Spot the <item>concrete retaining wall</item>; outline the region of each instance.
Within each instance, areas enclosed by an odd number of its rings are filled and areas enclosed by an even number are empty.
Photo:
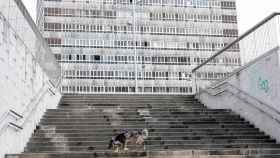
[[[43,39],[40,35],[38,30],[36,30],[36,26],[22,4],[20,0],[0,1],[0,87],[0,158],[4,157],[5,154],[10,153],[18,153],[22,152],[25,146],[47,108],[56,108],[61,97],[60,92],[54,87],[57,85],[60,74],[60,70],[55,60],[54,56]]]
[[[280,99],[279,95],[280,91],[280,82],[279,49],[278,47],[266,53],[266,54],[261,57],[253,61],[239,70],[237,73],[226,80],[216,85],[211,88],[206,89],[200,92],[196,97],[200,99],[202,103],[211,108],[220,109],[231,109],[242,116],[252,123],[257,127],[280,142],[280,137],[279,133],[280,129]]]

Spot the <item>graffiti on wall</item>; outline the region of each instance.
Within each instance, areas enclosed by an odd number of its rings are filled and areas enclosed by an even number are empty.
[[[264,79],[261,77],[259,77],[257,85],[258,83],[258,86],[257,86],[259,90],[264,91],[266,93],[268,93],[270,89],[269,80]]]
[[[248,87],[244,89],[254,96],[264,101],[266,100],[272,103],[276,101],[279,96],[278,92],[280,87],[279,75],[278,58],[278,54],[276,51],[275,53],[271,53],[271,55],[264,58],[260,60],[255,64],[251,65],[250,69],[248,69],[247,74],[244,79],[248,77],[247,83],[249,83]]]

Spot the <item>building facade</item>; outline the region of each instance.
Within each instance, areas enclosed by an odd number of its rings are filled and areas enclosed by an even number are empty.
[[[141,93],[166,94],[190,94],[194,93],[191,70],[229,43],[238,36],[235,0],[38,0],[38,11],[37,24],[62,67],[63,77],[61,89],[63,93]],[[198,73],[197,77],[208,81],[222,78],[231,70],[240,64],[239,50],[238,45],[219,59],[212,62],[215,67]]]

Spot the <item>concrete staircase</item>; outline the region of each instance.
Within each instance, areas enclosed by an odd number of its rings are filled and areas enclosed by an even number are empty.
[[[75,96],[67,95],[62,98],[62,102],[58,109],[51,109],[47,111],[39,126],[25,148],[25,152],[21,154],[7,155],[6,158],[91,158],[120,157],[161,158],[249,158],[280,158],[280,145],[262,132],[236,114],[229,110],[219,109],[208,109],[192,96],[163,96],[141,95],[87,95]],[[149,131],[149,137],[145,145],[146,150],[141,146],[129,145],[130,151],[123,153],[115,153],[107,149],[109,141],[113,135],[123,129],[133,130],[147,128]]]

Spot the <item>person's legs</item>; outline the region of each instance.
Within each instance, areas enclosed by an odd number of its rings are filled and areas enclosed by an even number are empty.
[[[114,144],[115,149],[114,152],[119,152],[121,147],[121,143],[119,141],[115,141]]]
[[[139,145],[143,145],[144,139],[142,138],[144,137],[140,135],[137,137],[136,144]]]
[[[130,140],[126,138],[124,142],[124,148],[123,148],[126,152],[128,150],[127,145],[129,141]]]

